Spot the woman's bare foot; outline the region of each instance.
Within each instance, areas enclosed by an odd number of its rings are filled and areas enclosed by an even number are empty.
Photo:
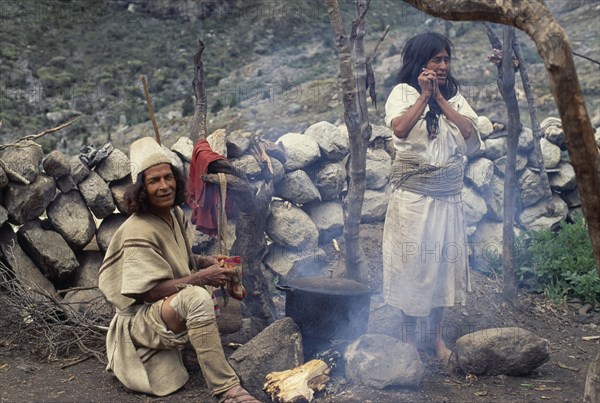
[[[452,351],[445,345],[444,341],[440,339],[440,340],[436,341],[435,346],[437,359],[443,362],[444,363],[448,362],[449,359],[452,354]]]

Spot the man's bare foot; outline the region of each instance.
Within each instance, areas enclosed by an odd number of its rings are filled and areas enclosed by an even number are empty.
[[[218,399],[219,403],[259,403],[261,402],[249,394],[249,392],[239,385],[237,385],[222,394]]]
[[[443,362],[444,363],[448,362],[449,359],[452,354],[452,350],[448,349],[443,340],[439,340],[438,342],[437,340],[435,346],[437,359]]]

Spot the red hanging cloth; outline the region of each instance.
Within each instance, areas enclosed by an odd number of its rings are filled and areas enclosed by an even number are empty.
[[[208,173],[209,163],[227,158],[213,151],[206,140],[202,139],[195,144],[192,155],[188,184],[188,196],[187,203],[192,210],[191,222],[196,225],[196,229],[210,236],[217,236],[218,231],[219,185],[204,182],[201,177],[204,174]],[[233,209],[233,203],[232,198],[227,197],[226,204],[226,213],[228,217]]]

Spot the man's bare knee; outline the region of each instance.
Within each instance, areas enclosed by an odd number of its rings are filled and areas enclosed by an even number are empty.
[[[174,294],[164,300],[161,307],[161,317],[167,329],[171,331],[176,334],[180,333],[186,329],[185,321],[180,319],[180,318],[176,311],[171,307],[171,303],[173,299],[178,295]]]
[[[203,322],[210,321],[215,319],[214,308],[214,304],[211,296],[206,289],[196,286],[189,286],[179,291],[169,303],[170,307],[175,311],[179,319],[180,319],[188,324],[194,322]]]

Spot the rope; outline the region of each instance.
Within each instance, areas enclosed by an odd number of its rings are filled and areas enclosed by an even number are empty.
[[[218,222],[217,226],[218,236],[218,240],[217,251],[219,255],[224,255],[227,250],[227,226],[226,203],[227,179],[224,173],[219,172],[218,174],[220,189],[220,201],[218,211]],[[221,287],[221,291],[223,299],[223,307],[227,306],[229,299],[228,293],[222,285]]]
[[[411,151],[405,151],[397,154],[393,163],[389,179],[394,188],[400,188],[420,194],[434,197],[455,195],[460,194],[463,186],[463,174],[464,168],[461,156],[453,156],[446,164],[440,165],[433,165],[426,163],[420,155]]]
[[[227,179],[225,173],[218,173],[220,188],[220,200],[218,212],[218,253],[222,255],[226,253],[227,243],[227,228],[226,203]]]

